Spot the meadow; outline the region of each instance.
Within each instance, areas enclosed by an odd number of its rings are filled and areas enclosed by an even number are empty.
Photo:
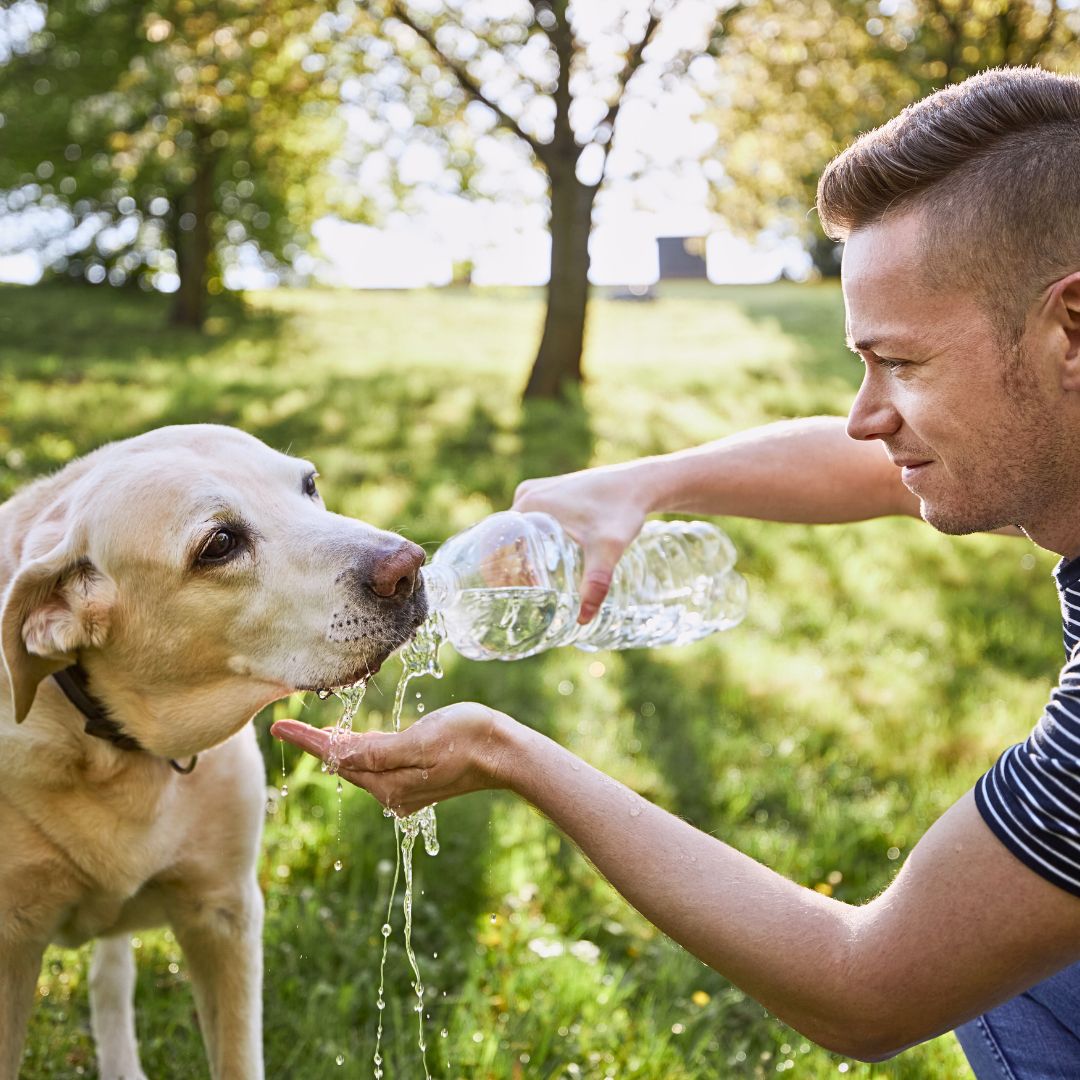
[[[842,299],[832,284],[766,287],[662,286],[655,302],[626,303],[598,296],[590,313],[584,394],[574,404],[523,408],[519,401],[543,313],[534,291],[450,290],[387,294],[277,290],[217,307],[203,336],[166,330],[164,298],[88,287],[0,287],[0,496],[104,442],[170,423],[228,423],[315,461],[327,505],[435,548],[447,535],[508,504],[522,479],[687,446],[777,418],[847,411],[862,369],[843,344]],[[1062,660],[1050,557],[1021,540],[987,536],[945,538],[912,519],[808,528],[725,518],[751,589],[750,615],[740,628],[682,649],[588,655],[569,648],[515,663],[475,664],[444,650],[445,678],[414,683],[427,710],[454,700],[481,699],[543,730],[653,800],[797,881],[858,904],[889,883],[920,835],[1037,717]],[[770,1076],[946,1079],[971,1075],[951,1034],[877,1065],[859,1064],[816,1048],[657,932],[622,901],[565,839],[539,815],[504,793],[479,793],[438,807],[440,854],[417,852],[414,942],[427,991],[425,1025],[432,1077],[502,1080],[624,1078],[667,1080]],[[255,718],[267,768],[268,802],[261,879],[266,897],[265,1041],[268,1078],[372,1077],[380,944],[395,856],[393,827],[364,791],[337,792],[315,762],[270,740],[269,720],[287,715],[329,725],[336,703],[298,694]],[[144,1067],[151,1078],[207,1076],[182,954],[168,931],[139,937],[138,1023]],[[97,1077],[89,1031],[86,979],[90,952],[50,949],[44,962],[22,1077]],[[383,1050],[386,1080],[423,1077],[399,906],[387,958]],[[400,666],[389,660],[368,693],[357,727],[385,727]]]

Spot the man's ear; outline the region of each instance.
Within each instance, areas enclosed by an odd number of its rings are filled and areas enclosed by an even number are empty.
[[[51,674],[74,663],[79,649],[102,646],[107,637],[115,595],[114,585],[87,560],[77,556],[68,543],[64,542],[45,555],[23,565],[10,584],[0,606],[0,650],[9,681],[15,721],[20,724],[30,711],[39,683]]]
[[[1080,272],[1076,272],[1056,283],[1052,288],[1058,299],[1058,317],[1066,337],[1066,350],[1063,357],[1062,376],[1062,388],[1071,391],[1080,391]]]

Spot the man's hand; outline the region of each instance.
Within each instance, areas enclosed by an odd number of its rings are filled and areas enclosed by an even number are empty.
[[[556,518],[565,529],[583,548],[584,558],[579,622],[587,623],[596,615],[609,590],[615,565],[626,548],[638,534],[650,509],[644,485],[632,477],[629,465],[596,468],[559,476],[527,480],[517,487],[512,509],[519,512],[542,511]]]
[[[518,725],[508,716],[476,703],[457,703],[428,714],[400,733],[369,732],[341,734],[334,747],[341,777],[365,789],[398,816],[406,816],[430,804],[477,790],[502,787],[501,764],[511,742],[512,728]],[[329,760],[334,729],[318,729],[294,720],[282,720],[271,726],[271,734],[325,760]]]

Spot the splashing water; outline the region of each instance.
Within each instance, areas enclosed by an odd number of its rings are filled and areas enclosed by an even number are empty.
[[[328,757],[322,764],[321,771],[336,776],[340,767],[340,756],[342,745],[342,739],[351,733],[353,721],[366,693],[367,685],[367,676],[352,685],[333,691],[343,705],[343,710],[331,734]],[[343,787],[339,778],[336,786],[337,802],[337,850],[340,851],[341,839],[342,801]],[[335,871],[341,871],[343,864],[340,858],[335,861],[334,867]],[[319,697],[324,698],[323,692],[319,691]]]
[[[414,978],[413,986],[417,999],[414,1009],[417,1014],[419,1033],[418,1043],[422,1053],[425,1079],[430,1080],[426,1056],[423,1009],[424,987],[411,941],[413,889],[412,857],[417,835],[422,836],[425,850],[430,857],[438,854],[435,808],[434,804],[406,817],[399,817],[387,808],[384,815],[394,817],[397,856],[387,912],[387,919],[382,928],[384,941],[381,960],[377,1007],[379,1012],[377,1038],[374,1059],[376,1080],[381,1080],[383,1074],[381,1053],[382,1020],[385,1007],[384,988],[384,974],[390,928],[390,916],[402,868],[405,876],[405,890],[402,903],[406,952]],[[441,678],[443,674],[438,657],[440,647],[446,637],[442,617],[435,612],[420,626],[412,640],[399,653],[404,667],[396,690],[392,713],[394,732],[401,731],[401,715],[409,682],[414,678],[424,675]]]
[[[322,764],[322,771],[335,776],[340,768],[340,756],[343,737],[351,733],[354,718],[364,698],[367,687],[367,676],[351,686],[338,689],[333,692],[343,704],[343,710],[331,734],[328,757]],[[322,697],[322,691],[318,696]]]

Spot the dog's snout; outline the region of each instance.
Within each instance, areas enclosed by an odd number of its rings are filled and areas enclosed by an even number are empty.
[[[419,585],[419,571],[426,557],[423,549],[412,541],[402,540],[392,548],[379,552],[372,561],[366,585],[377,596],[383,599],[405,599],[413,595]]]

